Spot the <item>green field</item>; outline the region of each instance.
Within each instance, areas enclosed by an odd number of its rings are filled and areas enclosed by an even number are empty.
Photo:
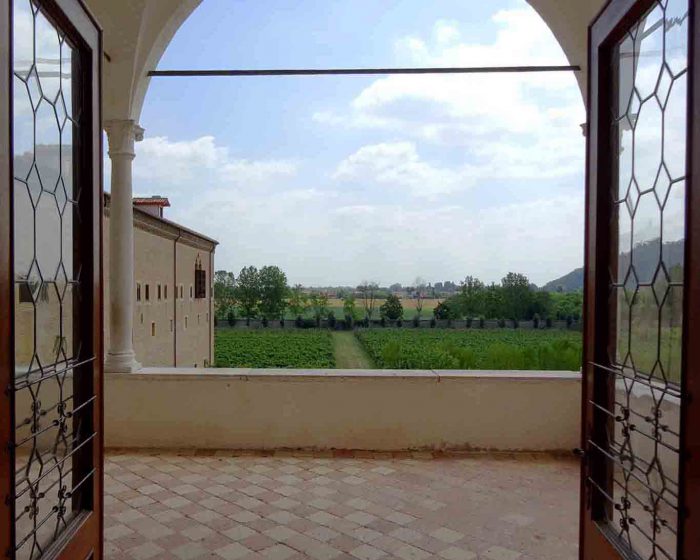
[[[285,368],[336,368],[450,369],[531,370],[579,370],[581,361],[581,333],[568,331],[416,329],[397,328],[360,329],[353,333],[326,330],[272,329],[249,330],[227,329],[217,330],[215,342],[216,367]]]
[[[407,329],[371,329],[356,331],[356,335],[377,367],[403,369],[468,369],[515,370],[576,370],[580,369],[582,344],[580,333],[564,331],[493,330]]]
[[[217,330],[215,340],[215,351],[216,367],[284,368],[335,368],[335,362],[331,332],[326,330]]]

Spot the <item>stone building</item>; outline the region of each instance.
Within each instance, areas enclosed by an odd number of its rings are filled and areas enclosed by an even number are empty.
[[[213,363],[212,274],[216,241],[164,218],[162,210],[170,205],[166,198],[134,199],[133,220],[134,249],[133,322],[133,344],[138,363],[144,366],[205,367]],[[19,373],[67,359],[77,325],[73,324],[74,284],[69,279],[75,276],[72,255],[68,249],[73,230],[72,213],[56,213],[55,206],[67,206],[68,196],[48,196],[37,186],[28,190],[18,189],[16,199],[17,217],[15,228],[20,235],[15,250],[15,273],[18,279],[15,290],[16,367]],[[103,268],[109,269],[110,247],[108,241],[111,196],[105,192],[103,220]],[[57,163],[36,169],[46,179],[58,165],[58,146],[38,146],[37,150],[48,158],[53,157]],[[104,305],[105,349],[110,348],[110,305]],[[33,163],[27,153],[14,158],[16,167],[29,173]],[[109,302],[110,276],[104,275],[104,301]],[[30,215],[33,206],[35,218],[29,221],[22,217]],[[54,333],[48,337],[41,333]]]
[[[213,364],[213,311],[212,284],[216,241],[164,218],[164,209],[170,205],[167,197],[134,198],[134,277],[133,342],[137,361],[144,366],[205,367]],[[111,197],[105,193],[104,231],[109,231]],[[110,253],[108,244],[104,244],[104,267],[108,270]],[[106,302],[109,294],[109,277],[105,275],[104,292]],[[109,325],[110,307],[105,305],[105,325]],[[109,329],[105,329],[105,348],[109,348]]]

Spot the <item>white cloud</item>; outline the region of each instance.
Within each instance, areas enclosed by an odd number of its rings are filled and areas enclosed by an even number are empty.
[[[381,184],[407,189],[415,196],[428,198],[465,189],[474,183],[473,175],[470,166],[465,166],[458,169],[452,169],[437,167],[421,159],[417,151],[415,143],[409,142],[395,142],[370,145],[362,147],[342,161],[338,166],[333,176],[334,179],[344,181],[374,181]]]
[[[327,126],[327,135],[340,135],[328,141],[333,149],[320,149],[312,167],[293,159],[253,159],[207,135],[185,141],[156,136],[138,144],[135,162],[135,190],[168,194],[173,204],[167,216],[222,241],[216,255],[217,265],[237,272],[244,265],[278,264],[286,271],[291,282],[310,285],[355,284],[368,277],[383,283],[410,282],[418,275],[431,281],[460,279],[469,273],[494,282],[510,271],[522,271],[541,284],[582,265],[584,140],[579,127],[586,117],[575,77],[566,74],[508,75],[484,76],[392,76],[375,80],[342,105],[320,109],[313,115],[314,121]],[[454,66],[532,64],[562,64],[566,62],[553,36],[530,7],[496,13],[492,18],[498,29],[492,41],[476,43],[453,21],[439,21],[425,37],[404,37],[395,44],[398,65]],[[354,147],[330,159],[350,137]],[[367,129],[371,139],[356,140]]]
[[[463,147],[466,159],[479,168],[478,174],[485,177],[538,178],[573,176],[582,179],[584,144],[579,125],[585,120],[585,111],[575,78],[571,73],[541,74],[438,75],[395,75],[378,79],[359,93],[344,111],[319,110],[312,117],[317,122],[333,126],[373,129],[438,145]],[[429,40],[413,36],[401,38],[395,45],[397,53],[407,64],[442,67],[529,64],[567,64],[563,52],[544,22],[530,6],[496,13],[492,19],[499,29],[494,41],[487,44],[463,42],[457,23],[438,21]]]
[[[263,182],[271,178],[288,177],[295,175],[297,171],[297,162],[283,160],[267,160],[255,161],[233,157],[227,147],[218,146],[213,136],[203,136],[194,140],[180,141],[171,141],[166,137],[158,137],[148,137],[136,144],[137,156],[134,161],[134,173],[135,181],[161,181],[170,183],[174,187],[191,184],[198,179],[223,183],[249,184]]]

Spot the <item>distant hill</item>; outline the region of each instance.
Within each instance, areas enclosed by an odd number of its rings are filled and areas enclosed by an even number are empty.
[[[574,270],[561,277],[547,283],[541,289],[545,291],[555,292],[559,291],[566,292],[572,292],[577,291],[583,288],[584,271],[583,267]]]
[[[658,261],[658,248],[659,238],[635,247],[635,267],[640,278],[650,278],[655,271]],[[583,289],[584,273],[583,268],[578,268],[563,276],[547,283],[541,289],[545,291],[556,291],[571,292]],[[664,262],[669,269],[681,263],[683,259],[684,249],[684,239],[672,242],[665,243],[663,248]],[[630,256],[627,252],[621,258],[629,261]]]

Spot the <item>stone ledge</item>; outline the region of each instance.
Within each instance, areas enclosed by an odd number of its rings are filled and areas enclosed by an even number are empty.
[[[153,381],[158,380],[179,381],[190,381],[197,379],[212,381],[219,381],[223,379],[244,380],[278,380],[293,379],[297,380],[344,379],[425,379],[438,382],[443,379],[475,379],[537,381],[546,380],[567,380],[580,383],[581,377],[580,372],[558,371],[497,370],[404,370],[382,369],[296,369],[274,368],[265,369],[249,368],[186,368],[148,367],[133,373],[106,373],[107,378],[118,378],[126,376],[133,380]]]

